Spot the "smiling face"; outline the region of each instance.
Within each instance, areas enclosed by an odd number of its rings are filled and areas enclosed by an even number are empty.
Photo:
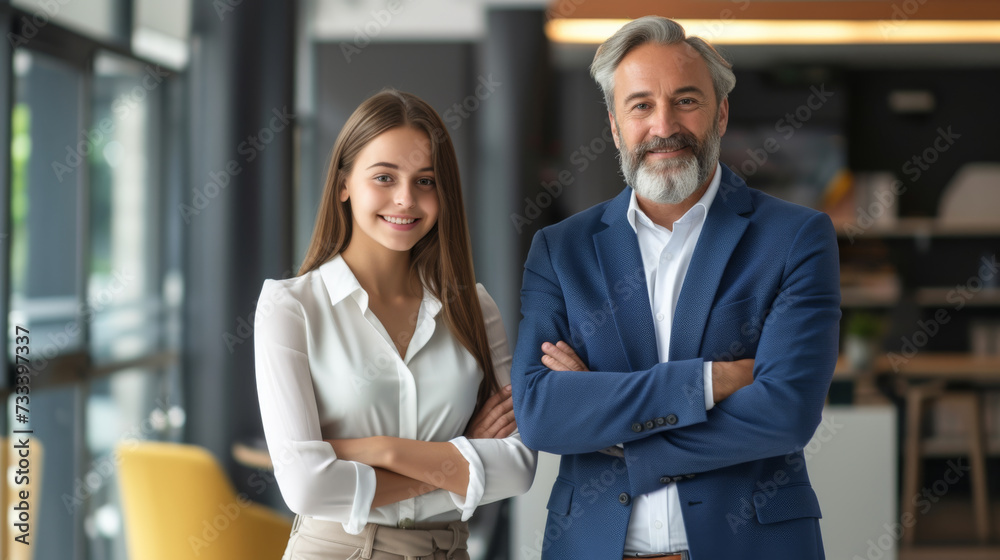
[[[439,202],[430,149],[430,138],[423,131],[406,126],[388,129],[370,141],[359,153],[340,193],[340,202],[350,202],[353,229],[351,244],[360,243],[365,249],[376,250],[380,247],[397,252],[408,251],[435,226],[439,212]]]
[[[623,58],[614,73],[614,112],[609,114],[616,145],[620,149],[622,171],[628,183],[640,197],[662,204],[677,204],[706,187],[715,169],[718,159],[720,138],[725,132],[728,119],[728,99],[718,104],[708,67],[699,53],[685,42],[668,45],[648,43],[635,48]]]

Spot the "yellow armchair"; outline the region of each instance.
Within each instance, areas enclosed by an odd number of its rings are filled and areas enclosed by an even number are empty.
[[[172,443],[131,441],[120,444],[116,451],[120,460],[119,471],[129,560],[280,560],[289,537],[292,522],[271,509],[255,504],[244,494],[238,495],[212,455],[201,447]]]

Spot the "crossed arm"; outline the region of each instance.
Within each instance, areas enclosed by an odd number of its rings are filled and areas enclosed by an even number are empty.
[[[705,411],[701,373],[705,360],[698,358],[660,363],[644,371],[587,371],[582,359],[577,364],[557,341],[571,340],[564,290],[552,263],[543,230],[537,235],[526,263],[522,302],[525,315],[513,370],[515,405],[522,438],[530,447],[561,454],[588,453],[623,443],[628,465],[635,493],[646,493],[661,486],[657,480],[663,475],[697,473],[792,452],[807,443],[819,420],[836,357],[839,313],[838,261],[835,234],[827,219],[819,215],[804,222],[786,255],[778,293],[783,294],[782,308],[769,314],[757,333],[753,383],[742,375],[747,364],[712,362],[716,406],[710,414]],[[643,429],[630,429],[630,424],[660,417],[675,412],[674,423]]]
[[[469,463],[455,446],[448,442],[433,442],[385,436],[375,436],[355,439],[329,439],[325,441],[332,445],[338,458],[365,464],[375,468],[376,486],[372,509],[424,494],[440,488],[464,497],[469,485]],[[494,394],[471,420],[464,436],[470,439],[504,439],[516,430],[510,389],[508,385],[500,393]]]

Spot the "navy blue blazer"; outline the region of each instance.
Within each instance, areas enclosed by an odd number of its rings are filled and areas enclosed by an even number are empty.
[[[835,231],[827,215],[749,189],[743,181],[723,165],[720,187],[710,209],[681,290],[672,325],[668,362],[658,362],[652,314],[639,246],[626,216],[631,190],[536,233],[526,261],[521,293],[522,319],[511,372],[515,414],[523,443],[534,449],[562,455],[559,475],[551,491],[545,533],[539,544],[544,560],[620,560],[634,497],[676,481],[692,559],[804,560],[825,558],[818,521],[822,514],[807,474],[802,450],[817,429],[837,357],[840,313],[839,264]],[[728,361],[754,357],[754,382],[705,412],[703,361]],[[557,372],[540,365],[542,342],[569,341],[592,372]],[[595,452],[623,442],[625,458]]]

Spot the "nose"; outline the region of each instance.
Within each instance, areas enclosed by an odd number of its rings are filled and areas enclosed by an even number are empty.
[[[394,196],[396,205],[403,208],[412,208],[415,204],[415,193],[414,191],[415,187],[403,181],[395,190]]]
[[[658,103],[654,112],[650,117],[650,122],[649,135],[664,138],[668,138],[682,129],[678,123],[676,113],[669,103]]]

